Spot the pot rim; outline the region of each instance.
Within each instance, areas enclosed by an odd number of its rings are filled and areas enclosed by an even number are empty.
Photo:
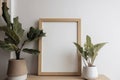
[[[9,61],[17,61],[26,60],[23,58],[19,58],[21,59],[9,59]]]
[[[91,66],[82,66],[88,68],[93,68],[97,66],[93,65]]]

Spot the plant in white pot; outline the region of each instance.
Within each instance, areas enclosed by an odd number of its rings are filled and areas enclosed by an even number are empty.
[[[78,43],[74,43],[77,48],[79,52],[82,57],[83,61],[85,65],[83,68],[83,77],[87,79],[94,79],[98,77],[98,74],[96,66],[95,67],[94,62],[96,58],[97,54],[98,56],[98,51],[107,43],[99,43],[94,45],[91,41],[90,35],[89,37],[87,34],[86,39],[86,44],[85,42],[84,47],[81,47]]]
[[[14,51],[16,56],[16,59],[13,59],[9,60],[8,69],[7,76],[8,74],[8,79],[11,80],[25,80],[27,77],[27,70],[25,61],[22,57],[21,59],[21,54],[25,53],[36,54],[41,53],[38,50],[34,49],[23,48],[25,47],[23,46],[29,42],[36,40],[37,40],[42,37],[45,36],[45,32],[44,34],[43,30],[40,30],[36,28],[30,27],[28,34],[27,32],[27,37],[25,38],[23,38],[24,30],[22,27],[21,23],[19,21],[18,17],[17,17],[13,19],[13,24],[10,19],[10,14],[8,12],[9,8],[8,10],[7,4],[8,3],[4,2],[2,4],[2,16],[5,21],[7,25],[5,26],[0,26],[0,31],[3,31],[5,33],[5,37],[4,40],[0,40],[0,48],[7,50],[11,52],[12,51]]]

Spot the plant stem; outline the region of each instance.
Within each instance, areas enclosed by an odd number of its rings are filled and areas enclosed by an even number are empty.
[[[20,53],[16,53],[16,60],[19,60],[20,58]]]
[[[83,57],[83,61],[86,67],[88,66],[87,62]]]
[[[23,47],[28,40],[25,40],[21,46],[20,51],[21,51]]]
[[[19,50],[15,51],[16,56],[16,60],[19,60],[20,58],[20,50],[18,49]]]
[[[16,56],[16,60],[19,60],[20,58],[20,54],[22,50],[23,47],[28,40],[25,40],[21,46],[20,48],[15,51]]]

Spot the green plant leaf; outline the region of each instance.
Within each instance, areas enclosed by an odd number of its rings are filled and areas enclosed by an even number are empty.
[[[22,29],[22,26],[18,19],[19,19],[17,16],[15,19],[14,17],[13,27],[13,31],[17,34],[15,35],[19,36],[20,39],[23,37],[24,29]]]
[[[83,53],[83,49],[79,44],[74,42],[75,47],[76,46],[80,53]]]
[[[4,31],[7,37],[5,40],[6,42],[13,43],[16,45],[18,45],[20,41],[19,37],[17,36],[15,32],[8,27],[2,26],[4,27],[0,27],[0,31]],[[8,41],[8,39],[9,39],[9,40]]]
[[[40,51],[33,49],[24,48],[23,51],[30,54],[36,54],[40,53]]]
[[[6,37],[8,38],[4,38],[4,41],[7,43],[17,44],[13,41],[15,40],[13,40],[9,37],[10,38]]]
[[[11,23],[10,16],[8,12],[9,8],[8,9],[7,4],[8,3],[4,2],[2,4],[2,15],[7,24],[8,27],[10,27]]]
[[[91,37],[87,35],[86,38],[86,44],[87,48],[93,47],[93,45],[91,41]]]
[[[85,50],[88,52],[92,45],[91,40],[91,39],[87,34],[86,39],[86,43],[84,45]]]
[[[85,50],[87,54],[87,56],[91,58],[94,54],[93,50],[94,48],[94,47],[91,40],[90,36],[87,35],[86,38],[86,43],[84,45]]]
[[[91,47],[91,43],[92,45],[91,40],[90,36],[87,35],[86,38],[86,43],[88,47]]]
[[[14,51],[18,49],[17,48],[14,44],[10,44],[9,42],[9,44],[3,41],[0,41],[0,48],[10,51]]]
[[[95,44],[94,47],[94,52],[96,53],[107,43],[97,43],[99,44]]]
[[[91,59],[94,55],[94,50],[93,52],[94,48],[92,47],[91,46],[88,50],[88,55]]]
[[[77,43],[74,42],[75,45],[83,58],[87,61],[88,57],[88,55],[87,51],[84,51],[83,48],[84,47],[82,47]]]
[[[97,43],[99,44],[95,44],[94,47],[94,54],[91,60],[91,61],[93,64],[96,57],[98,55],[98,51],[107,43]]]
[[[88,59],[88,52],[87,51],[83,51],[83,54],[82,54],[87,62]]]
[[[29,41],[35,40],[41,37],[45,36],[45,32],[44,34],[43,30],[36,29],[32,27],[30,27],[30,29],[28,33],[27,32],[27,37]]]

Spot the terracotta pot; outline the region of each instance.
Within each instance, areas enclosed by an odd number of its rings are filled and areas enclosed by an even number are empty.
[[[28,74],[27,69],[26,63],[24,59],[17,60],[13,59],[9,60],[9,61],[7,74],[8,76],[8,80],[25,80],[27,77],[27,72]]]
[[[98,76],[98,72],[96,66],[91,66],[93,67],[83,67],[83,78],[90,80],[93,80],[97,78]]]

